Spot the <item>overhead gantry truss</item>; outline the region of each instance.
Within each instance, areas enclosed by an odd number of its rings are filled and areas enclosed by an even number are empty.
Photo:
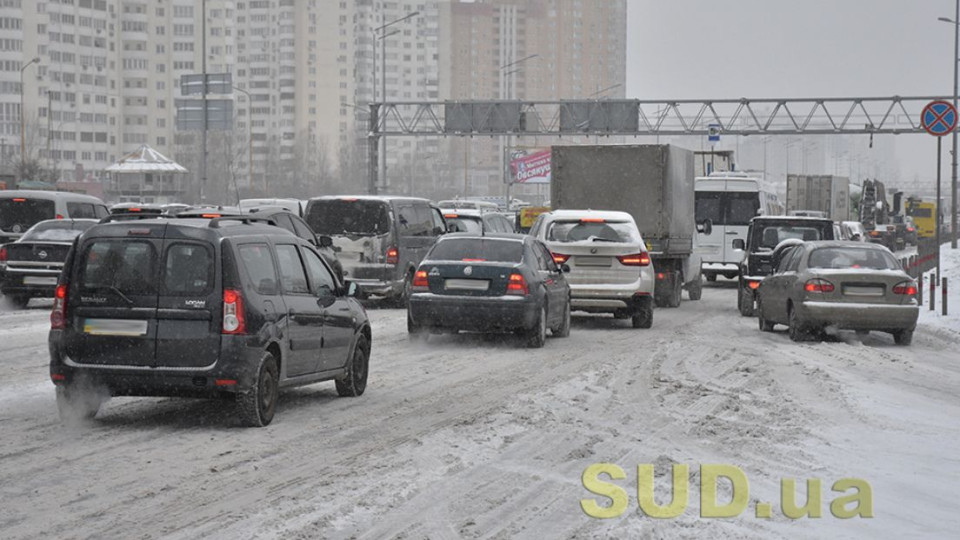
[[[511,100],[489,101],[392,102],[370,104],[369,137],[392,136],[453,136],[460,137],[509,135],[514,136],[666,136],[722,134],[729,135],[817,135],[922,133],[921,111],[930,101],[953,99],[949,97],[892,97],[761,99],[643,100],[602,99],[592,100],[528,101]]]

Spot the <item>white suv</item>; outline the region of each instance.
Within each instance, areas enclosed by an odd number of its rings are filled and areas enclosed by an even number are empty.
[[[558,210],[541,215],[531,231],[532,235],[546,244],[558,264],[568,263],[570,271],[566,276],[571,288],[571,309],[592,313],[613,313],[617,319],[631,318],[634,328],[649,328],[652,324],[655,275],[651,260],[633,217],[626,212],[582,210]]]

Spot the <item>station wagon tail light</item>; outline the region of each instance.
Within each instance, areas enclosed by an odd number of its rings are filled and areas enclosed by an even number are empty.
[[[552,253],[553,260],[557,264],[562,264],[566,263],[569,259],[571,255],[556,253]]]
[[[429,286],[428,277],[427,271],[423,270],[419,270],[415,273],[414,278],[412,283],[411,292],[420,291],[424,292],[429,290]]]
[[[818,293],[828,293],[834,291],[834,285],[826,280],[820,279],[811,279],[806,282],[804,288],[805,292]]]
[[[525,279],[521,273],[513,273],[509,276],[506,292],[509,295],[516,295],[525,296],[529,294],[529,288]]]
[[[635,266],[642,267],[649,266],[650,262],[649,254],[645,252],[620,256],[616,257],[623,266]]]
[[[223,319],[222,334],[245,334],[245,319],[241,291],[234,289],[224,289],[223,296]]]
[[[66,328],[66,324],[67,318],[66,313],[68,288],[66,284],[59,284],[55,290],[54,301],[50,317],[51,325],[51,329],[62,329]]]
[[[915,296],[918,292],[918,289],[915,283],[911,282],[903,282],[893,287],[894,294],[901,295]]]
[[[386,263],[396,265],[399,261],[399,250],[395,247],[389,247],[386,252]]]

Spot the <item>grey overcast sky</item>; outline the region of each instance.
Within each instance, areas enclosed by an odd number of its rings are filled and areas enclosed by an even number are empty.
[[[954,0],[628,0],[627,96],[641,98],[836,97],[911,95],[948,95],[952,93],[954,31],[949,24],[937,21],[938,16],[954,17]],[[900,135],[896,142],[903,176],[935,176],[935,145],[931,136]]]

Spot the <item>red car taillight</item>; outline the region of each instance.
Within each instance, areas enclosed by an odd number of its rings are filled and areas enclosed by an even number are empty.
[[[51,325],[51,329],[62,329],[66,328],[66,324],[67,318],[66,313],[68,288],[66,284],[62,284],[57,286],[54,297],[54,302],[50,317]]]
[[[0,248],[0,262],[6,262],[8,257],[8,252],[6,248]]]
[[[563,264],[567,262],[571,256],[566,254],[552,253],[552,256],[556,264]]]
[[[411,288],[411,292],[425,291],[429,291],[429,287],[428,276],[427,271],[423,270],[419,270],[415,273]]]
[[[893,287],[893,294],[914,296],[918,293],[918,289],[915,283],[911,282],[903,282]]]
[[[245,317],[241,292],[235,289],[224,289],[223,294],[223,313],[222,334],[245,334]]]
[[[511,295],[516,295],[525,296],[529,294],[529,288],[525,279],[521,273],[512,273],[509,278],[506,291],[506,294]]]
[[[748,280],[747,284],[750,289],[754,290],[758,289],[761,283],[761,281],[753,280]]]
[[[399,250],[395,247],[391,247],[386,250],[385,259],[387,264],[391,264],[396,265],[399,261]]]
[[[826,280],[820,279],[811,279],[806,282],[804,288],[805,292],[820,293],[828,293],[834,291],[834,285]]]
[[[644,267],[650,265],[650,259],[649,254],[645,252],[640,253],[620,256],[616,257],[623,266],[631,266]]]

